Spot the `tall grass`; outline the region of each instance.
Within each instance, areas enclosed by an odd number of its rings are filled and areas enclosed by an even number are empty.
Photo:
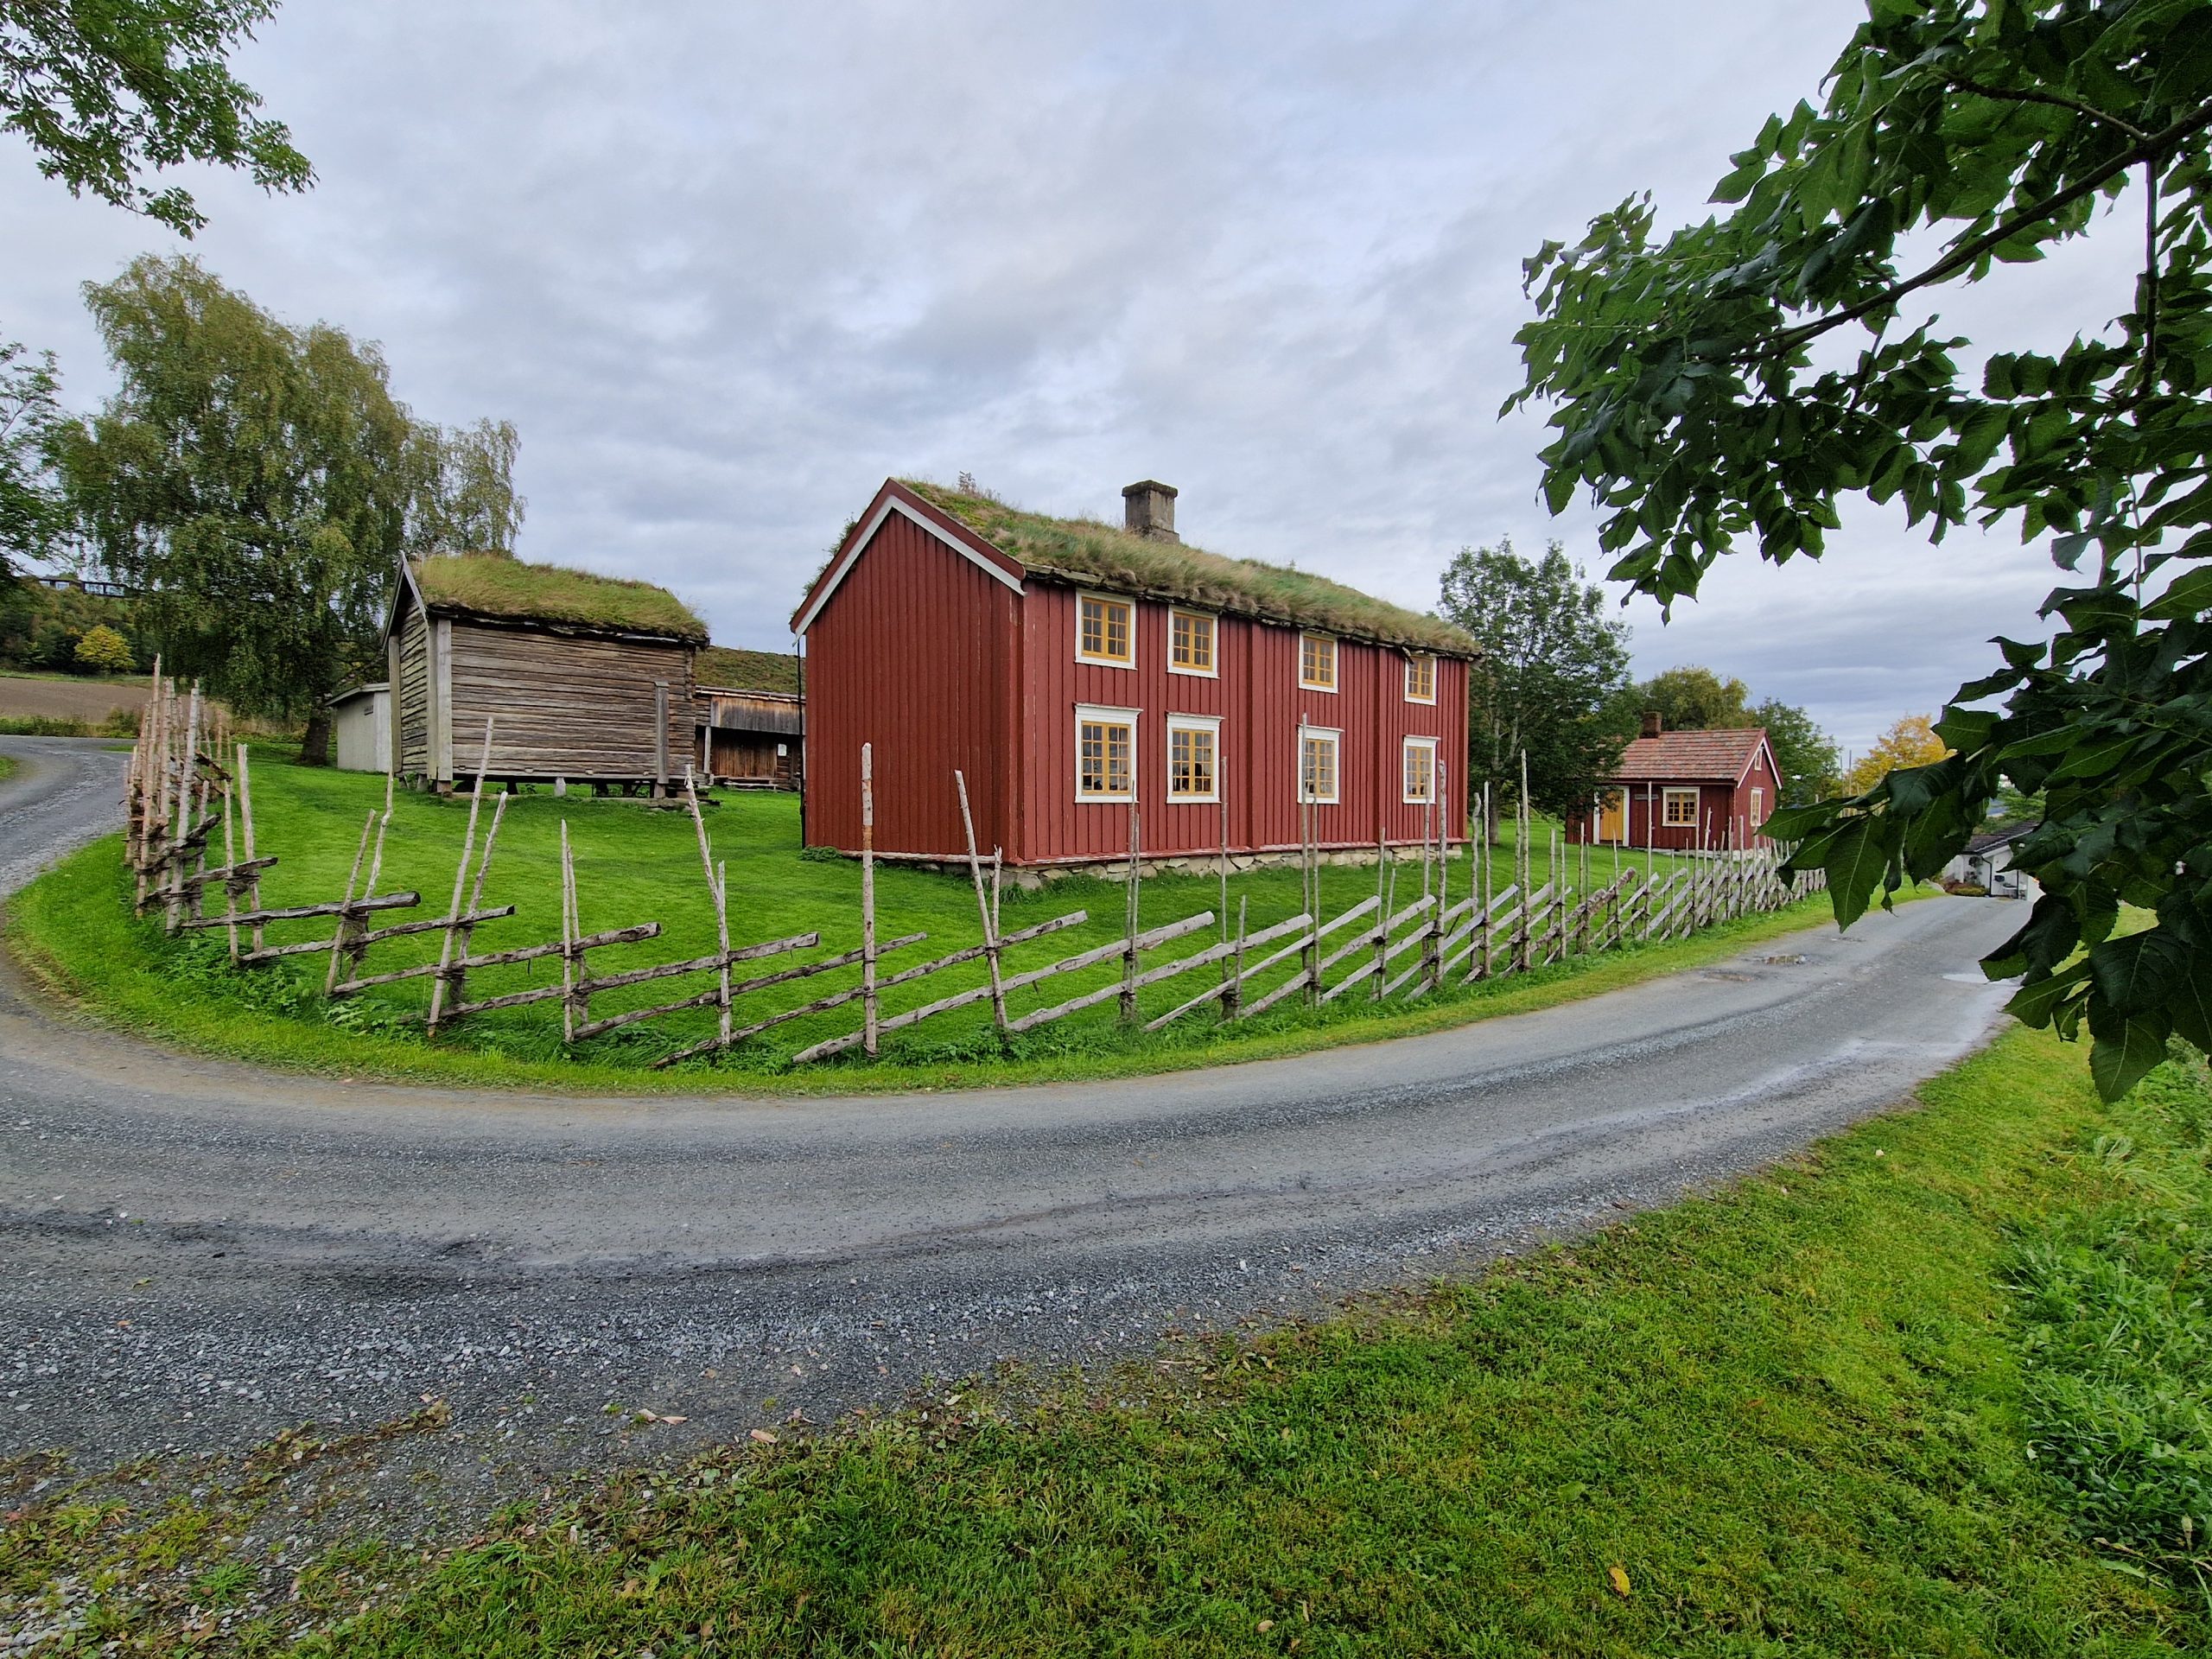
[[[2212,1128],[2212,1073],[2193,1052],[2160,1067],[2074,1154],[2102,1177],[2088,1198],[2023,1230],[2008,1274],[2019,1295],[2018,1323],[2026,1379],[2024,1406],[2037,1455],[2061,1484],[2082,1532],[2126,1555],[2212,1592],[2212,1168],[2208,1168],[2208,1130]]]

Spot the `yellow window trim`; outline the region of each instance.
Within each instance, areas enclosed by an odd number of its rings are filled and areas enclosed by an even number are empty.
[[[1341,655],[1338,640],[1332,635],[1302,631],[1300,635],[1299,658],[1299,683],[1301,689],[1337,694],[1341,669]],[[1309,641],[1325,644],[1328,647],[1329,677],[1325,680],[1309,679],[1306,671],[1306,645]]]
[[[1075,801],[1081,803],[1125,804],[1136,798],[1136,782],[1140,775],[1138,734],[1141,711],[1135,709],[1078,704],[1075,706],[1075,743],[1073,783]],[[1126,730],[1128,751],[1127,773],[1128,786],[1122,791],[1090,791],[1084,786],[1083,728],[1090,724]]]
[[[1076,659],[1081,663],[1125,669],[1135,668],[1136,626],[1135,601],[1125,596],[1097,591],[1077,590],[1075,638]],[[1124,635],[1128,648],[1125,654],[1119,657],[1087,651],[1084,645],[1084,607],[1091,602],[1122,609],[1125,620]]]
[[[1167,641],[1166,659],[1169,673],[1191,677],[1219,678],[1220,633],[1217,614],[1185,606],[1170,606],[1167,614]],[[1179,616],[1201,621],[1206,624],[1210,664],[1204,668],[1178,664],[1175,658],[1175,625]]]

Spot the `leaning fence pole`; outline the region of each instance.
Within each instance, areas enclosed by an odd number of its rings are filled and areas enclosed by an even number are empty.
[[[238,957],[238,937],[235,917],[237,913],[237,893],[232,876],[236,863],[233,842],[232,791],[226,789],[224,793],[223,820],[226,935],[227,952],[234,966]]]
[[[326,978],[325,996],[329,997],[339,982],[341,966],[346,956],[353,927],[353,903],[378,816],[373,808],[366,817],[336,918]]]
[[[249,750],[245,742],[237,744],[238,804],[242,825],[242,852],[250,868],[250,885],[246,896],[249,908],[257,914],[262,910],[258,868],[255,866],[256,854],[255,828],[251,793]],[[251,931],[251,950],[257,954],[264,948],[264,926],[257,920]]]
[[[1222,1019],[1225,1022],[1235,1019],[1241,996],[1245,961],[1249,894],[1240,895],[1235,947],[1229,962],[1230,970],[1221,996]]]
[[[873,1058],[880,1052],[880,1043],[874,846],[874,807],[873,781],[872,743],[863,742],[861,757],[863,1048]]]
[[[1129,846],[1125,899],[1126,928],[1123,954],[1123,981],[1119,997],[1119,1015],[1124,1023],[1134,1023],[1137,1014],[1136,980],[1138,976],[1139,865],[1141,838],[1141,823],[1133,778],[1128,820]]]
[[[561,877],[561,928],[562,999],[564,1043],[573,1043],[576,1027],[575,988],[580,975],[575,941],[580,935],[575,915],[575,897],[573,861],[567,820],[562,820],[560,839]]]
[[[725,861],[718,865],[713,860],[698,799],[692,766],[687,762],[684,771],[684,791],[688,810],[694,825],[704,874],[715,910],[718,963],[717,997],[719,1043],[728,1046],[731,1027],[731,969]]]
[[[187,851],[194,827],[194,777],[200,704],[200,684],[195,681],[191,690],[184,750],[180,760],[174,830],[169,842],[169,893],[166,906],[166,924],[169,931],[175,931],[181,919]]]
[[[988,968],[995,1027],[1003,1034],[1007,1020],[999,939],[994,904],[986,893],[963,771],[955,768],[955,778],[971,879],[981,920],[984,952]]]
[[[482,749],[471,793],[469,811],[461,856],[457,866],[451,902],[448,911],[438,969],[433,979],[431,1002],[425,1030],[434,1035],[441,1020],[452,966],[457,923],[467,890],[467,884],[475,849],[475,834],[486,771],[487,772],[494,717],[487,717]]]

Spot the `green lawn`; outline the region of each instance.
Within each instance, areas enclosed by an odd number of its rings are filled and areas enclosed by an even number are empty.
[[[0,781],[4,781],[14,774],[18,768],[18,763],[16,758],[9,755],[0,754]]]
[[[628,1028],[564,1052],[554,1001],[470,1017],[429,1046],[410,1021],[428,1002],[427,980],[380,988],[332,1007],[322,1002],[323,963],[309,957],[239,975],[224,963],[219,933],[177,942],[129,916],[129,886],[111,839],[73,855],[12,902],[10,938],[32,964],[109,1019],[206,1049],[313,1069],[466,1082],[524,1082],[568,1087],[877,1087],[1153,1071],[1424,1030],[1582,994],[1710,958],[1826,914],[1824,898],[1779,917],[1752,917],[1689,942],[1648,946],[1384,1008],[1354,995],[1317,1011],[1292,1000],[1226,1029],[1201,1012],[1153,1036],[1120,1027],[1111,1002],[1001,1045],[982,1002],[889,1037],[878,1063],[855,1054],[791,1071],[791,1054],[858,1024],[857,1004],[788,1023],[722,1057],[654,1074],[644,1067],[712,1031],[713,1013],[696,1010]],[[517,917],[480,927],[474,948],[490,952],[556,938],[559,828],[569,824],[585,930],[659,921],[660,938],[594,953],[594,974],[711,954],[715,935],[692,826],[684,814],[541,791],[512,800],[484,893],[488,905],[516,904]],[[734,791],[707,815],[714,855],[728,866],[734,943],[819,931],[823,954],[859,945],[858,868],[851,861],[801,856],[795,797]],[[272,906],[334,899],[342,892],[366,817],[382,799],[378,778],[283,764],[266,752],[253,771],[259,850],[280,856],[262,892]],[[884,865],[878,873],[880,935],[927,932],[927,942],[884,957],[885,974],[980,939],[976,899],[967,879]],[[400,795],[380,888],[419,890],[423,917],[444,913],[467,817],[467,800]],[[1089,922],[1009,952],[1009,973],[1120,938],[1124,893],[1117,882],[1071,879],[1033,893],[1007,890],[1002,924],[1007,932],[1081,908]],[[1296,913],[1300,880],[1294,870],[1234,874],[1229,904],[1246,904],[1253,931]],[[1144,926],[1219,907],[1214,877],[1159,876],[1141,884]],[[857,982],[851,969],[758,992],[741,1007],[740,1023]],[[886,993],[887,1014],[984,982],[977,962]],[[593,1004],[595,1016],[673,1000],[711,983],[700,976],[611,992]],[[558,963],[543,960],[472,976],[471,996],[495,995],[556,980]],[[1325,914],[1333,915],[1376,891],[1374,868],[1325,868]],[[1015,997],[1015,1014],[1114,980],[1109,963]],[[436,958],[435,935],[379,944],[369,972]],[[1141,1013],[1164,1012],[1200,988],[1197,975],[1147,988]],[[1599,850],[1588,880],[1596,886],[1644,856]],[[271,942],[327,936],[328,920],[273,926]],[[1147,957],[1148,965],[1215,942],[1211,927]],[[1419,865],[1396,867],[1395,904],[1418,895]],[[1454,895],[1465,893],[1469,865],[1459,860],[1449,876]],[[1547,845],[1538,846],[1536,881],[1547,880]],[[795,955],[761,963],[763,971],[805,959]],[[1566,880],[1582,882],[1580,861],[1568,859]]]
[[[153,1651],[204,1608],[235,1606],[238,1651],[286,1651],[280,1631],[325,1626],[294,1651],[363,1659],[542,1655],[1063,1655],[1893,1656],[2158,1656],[2212,1651],[2201,1518],[2182,1526],[2188,1489],[2158,1467],[2201,1471],[2211,1452],[2203,1351],[2211,1096],[2201,1064],[2171,1067],[2134,1102],[2101,1108],[2078,1051],[2018,1030],[1922,1091],[1922,1109],[1875,1121],[1759,1178],[1494,1270],[1256,1339],[1197,1337],[1109,1378],[957,1387],[887,1417],[588,1483],[585,1494],[520,1503],[487,1533],[432,1560],[366,1546],[262,1580],[277,1605],[257,1613],[232,1544],[287,1493],[265,1478],[156,1518],[51,1497],[30,1503],[0,1549],[0,1583],[27,1597],[66,1572],[105,1602],[89,1632],[130,1634]],[[2179,1438],[2155,1449],[2108,1433],[2156,1405]],[[2057,1376],[2093,1380],[2100,1408],[2084,1415]],[[2067,1306],[2053,1306],[2054,1262],[2081,1269]],[[2167,1297],[2165,1323],[2135,1321],[2152,1291]],[[2109,1500],[2116,1490],[2142,1494],[2121,1526]],[[2157,1273],[2130,1287],[2124,1262]]]

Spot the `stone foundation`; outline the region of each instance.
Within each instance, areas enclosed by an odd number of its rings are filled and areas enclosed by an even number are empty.
[[[1125,858],[1039,867],[1008,867],[1003,874],[1007,885],[1033,893],[1060,880],[1074,878],[1119,880],[1126,877],[1129,861]],[[1222,864],[1218,853],[1139,859],[1137,868],[1141,880],[1166,874],[1216,878]],[[1267,868],[1295,868],[1301,858],[1297,849],[1249,854],[1231,854],[1228,861],[1232,874]],[[1318,855],[1320,864],[1342,868],[1372,867],[1378,861],[1376,849],[1327,849]],[[878,857],[881,862],[966,878],[969,873],[967,861]],[[1387,852],[1394,863],[1418,865],[1422,853],[1418,846],[1393,846]],[[1457,863],[1468,849],[1463,845],[1446,849],[1445,857]]]

